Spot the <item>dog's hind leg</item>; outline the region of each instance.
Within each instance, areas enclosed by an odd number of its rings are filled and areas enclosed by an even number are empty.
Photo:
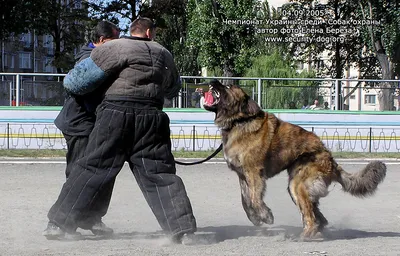
[[[251,173],[245,173],[247,175],[239,174],[239,181],[241,189],[242,204],[248,218],[254,225],[258,226],[262,225],[263,222],[267,224],[273,224],[274,218],[271,210],[267,206],[263,200],[264,194],[266,187],[266,183],[264,178],[260,175],[255,174]]]
[[[319,202],[314,202],[313,205],[313,210],[316,220],[318,226],[318,230],[321,232],[323,231],[324,227],[328,225],[328,221],[320,211],[318,206],[319,204]]]
[[[321,217],[326,220],[317,208],[314,207],[318,205],[315,205],[312,201],[307,187],[305,183],[300,176],[296,176],[289,181],[289,185],[288,189],[293,200],[298,207],[300,211],[302,217],[303,225],[303,232],[301,235],[301,240],[307,240],[311,239],[322,238],[322,234],[319,232],[319,228],[320,222],[319,224],[317,220],[317,216]]]

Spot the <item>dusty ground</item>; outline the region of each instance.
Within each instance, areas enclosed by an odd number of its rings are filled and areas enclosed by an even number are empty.
[[[193,167],[178,167],[178,173],[183,179],[192,202],[200,233],[207,237],[214,233],[217,242],[208,245],[188,246],[181,245],[163,246],[163,241],[158,224],[144,200],[127,166],[121,172],[117,180],[110,209],[103,221],[116,230],[112,239],[99,239],[84,231],[85,239],[78,241],[48,241],[41,234],[47,223],[46,213],[57,197],[63,181],[65,164],[54,162],[32,163],[28,161],[21,163],[2,160],[0,164],[0,255],[164,255],[375,255],[400,255],[400,166],[395,161],[388,166],[387,177],[374,197],[366,199],[355,198],[342,192],[339,184],[330,187],[331,191],[327,198],[321,200],[321,210],[330,222],[327,240],[322,242],[299,242],[295,239],[301,231],[301,223],[299,214],[286,191],[287,181],[286,172],[269,181],[265,200],[275,214],[275,222],[274,226],[253,227],[248,220],[241,206],[239,187],[236,175],[222,163],[204,164]],[[350,162],[343,164],[346,170],[353,172],[361,168],[364,163]]]

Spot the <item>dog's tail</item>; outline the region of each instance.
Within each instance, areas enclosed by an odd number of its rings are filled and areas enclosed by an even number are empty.
[[[340,166],[336,166],[339,173],[337,181],[343,186],[343,190],[353,195],[353,196],[362,197],[373,195],[377,188],[378,184],[382,182],[386,175],[386,166],[383,162],[379,161],[371,162],[362,170],[353,174],[345,172]]]

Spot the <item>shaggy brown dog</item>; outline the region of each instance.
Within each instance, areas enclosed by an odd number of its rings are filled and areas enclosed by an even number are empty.
[[[318,208],[319,199],[328,195],[328,186],[333,182],[339,182],[345,191],[355,196],[362,197],[373,194],[386,175],[386,165],[379,161],[371,162],[362,170],[357,173],[351,174],[344,171],[333,158],[330,151],[326,148],[318,136],[296,125],[278,119],[275,115],[263,112],[256,102],[249,97],[242,89],[234,85],[223,85],[215,80],[210,83],[210,91],[213,96],[211,101],[204,104],[205,109],[215,113],[215,124],[221,129],[224,157],[230,169],[237,173],[241,188],[242,204],[249,219],[255,226],[263,223],[272,224],[274,220],[273,214],[263,200],[266,187],[266,180],[287,169],[289,176],[288,191],[293,201],[298,207],[301,213],[304,227],[300,239],[318,239],[322,238],[321,230],[329,223]]]

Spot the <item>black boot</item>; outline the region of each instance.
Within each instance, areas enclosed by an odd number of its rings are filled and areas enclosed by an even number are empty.
[[[79,240],[81,237],[81,233],[74,231],[76,232],[67,232],[62,229],[54,223],[53,222],[49,222],[46,228],[43,232],[42,234],[49,240]]]
[[[189,233],[179,234],[172,236],[171,241],[176,244],[191,245],[208,245],[216,242],[215,234],[196,234],[192,232]]]
[[[112,235],[114,231],[105,224],[100,220],[100,221],[95,223],[90,229],[93,234],[95,235],[104,236],[108,236]]]

